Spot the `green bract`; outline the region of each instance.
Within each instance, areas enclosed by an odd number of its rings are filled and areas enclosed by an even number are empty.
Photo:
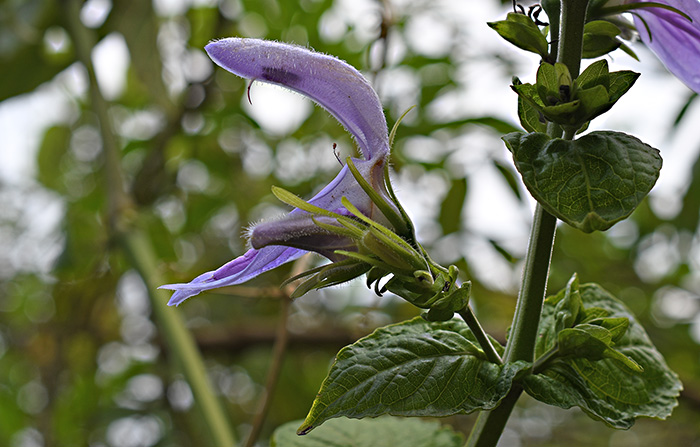
[[[457,267],[453,265],[447,269],[433,262],[414,238],[412,223],[400,206],[389,185],[389,192],[399,211],[390,218],[403,236],[366,216],[343,196],[340,201],[351,216],[343,215],[314,206],[284,189],[273,187],[273,192],[281,201],[313,215],[312,219],[316,226],[330,236],[334,235],[344,241],[347,249],[336,249],[333,254],[334,262],[304,272],[287,280],[286,283],[305,278],[292,294],[293,299],[310,291],[343,283],[367,273],[367,284],[370,288],[374,283],[376,293],[380,295],[388,290],[418,307],[430,310],[423,316],[430,321],[446,321],[467,306],[471,286],[469,282],[459,285]],[[391,208],[378,196],[369,194],[373,202],[388,215]],[[361,177],[355,168],[352,159],[348,158],[348,167],[364,189]],[[393,275],[383,286],[379,285],[380,279]]]
[[[621,32],[617,26],[607,21],[601,20],[597,20],[586,23],[584,29],[582,58],[595,58],[603,56],[615,50],[621,46],[622,42],[617,37]]]
[[[506,20],[488,23],[488,25],[506,40],[521,49],[538,54],[546,60],[549,54],[548,49],[548,43],[545,36],[537,25],[531,18],[526,15],[517,13],[509,13]]]
[[[536,84],[524,84],[515,78],[512,88],[518,95],[522,103],[519,103],[519,112],[521,123],[526,130],[533,132],[544,132],[545,120],[561,125],[564,129],[577,130],[585,126],[589,121],[610,109],[621,96],[628,91],[637,79],[638,74],[631,71],[621,71],[609,73],[607,61],[602,60],[592,64],[573,81],[566,66],[559,63],[554,64],[542,63],[538,70]]]
[[[535,374],[525,377],[523,382],[527,393],[545,403],[565,408],[578,406],[592,417],[616,428],[630,428],[638,416],[666,418],[677,404],[676,398],[682,387],[677,375],[669,369],[660,353],[656,350],[643,328],[625,306],[609,293],[596,284],[579,285],[575,275],[566,288],[545,301],[536,348]]]
[[[630,215],[652,188],[658,178],[662,162],[659,151],[624,133],[608,131],[593,132],[573,141],[553,138],[541,133],[513,133],[505,135],[503,139],[513,156],[516,167],[521,174],[525,185],[536,200],[550,213],[567,223],[585,232],[602,231]]]

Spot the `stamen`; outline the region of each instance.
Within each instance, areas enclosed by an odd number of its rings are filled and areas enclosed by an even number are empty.
[[[344,166],[341,160],[337,151],[336,152],[337,146],[338,145],[334,142],[332,147],[334,155],[341,166],[342,167]]]
[[[250,105],[252,105],[252,99],[251,101],[250,91],[254,81],[255,81],[255,79],[251,79],[249,85],[248,83],[247,92],[247,97]]]

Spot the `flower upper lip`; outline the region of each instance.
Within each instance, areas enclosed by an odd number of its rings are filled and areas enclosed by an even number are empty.
[[[362,177],[394,208],[384,183],[384,171],[389,153],[389,142],[387,126],[379,98],[366,79],[355,69],[339,59],[294,45],[256,39],[226,38],[209,43],[205,48],[212,60],[223,68],[241,77],[280,85],[305,95],[329,111],[354,137],[364,159],[351,159]],[[216,270],[202,274],[187,284],[170,284],[159,287],[176,291],[167,303],[174,306],[205,290],[242,283],[260,274],[299,257],[308,251],[315,251],[335,261],[334,249],[351,247],[352,242],[322,229],[313,222],[312,215],[297,208],[281,219],[261,223],[251,230],[251,242],[254,248]],[[343,214],[344,208],[340,200],[344,197],[369,218],[386,223],[386,218],[360,186],[346,164],[333,181],[308,202],[317,207]]]

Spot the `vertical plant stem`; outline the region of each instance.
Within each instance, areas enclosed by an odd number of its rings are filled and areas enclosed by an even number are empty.
[[[532,362],[541,312],[545,295],[556,226],[556,218],[547,212],[538,203],[535,212],[521,285],[510,335],[506,348],[505,361],[510,362],[521,360]],[[559,38],[557,61],[566,64],[573,78],[578,77],[582,52],[583,32],[588,4],[588,0],[561,0],[561,8]],[[515,383],[511,390],[496,409],[480,414],[466,445],[470,447],[494,447],[497,443],[516,403],[523,389]],[[557,126],[548,126],[548,135],[559,136],[561,131]],[[573,134],[566,134],[567,139],[573,138]]]
[[[285,294],[280,299],[280,313],[273,350],[271,362],[265,384],[263,395],[257,407],[251,430],[245,443],[245,447],[253,447],[261,432],[265,420],[269,411],[273,397],[279,378],[289,339],[289,334],[287,328],[287,324],[291,302],[289,295]]]
[[[186,327],[180,313],[166,305],[170,293],[156,288],[165,282],[159,276],[157,268],[157,260],[149,240],[140,229],[134,229],[120,236],[120,242],[131,263],[145,282],[159,330],[168,347],[170,355],[175,359],[192,391],[196,405],[200,412],[202,421],[207,425],[208,435],[216,447],[231,447],[235,445],[235,436],[223,409],[211,386],[202,357],[191,334]]]
[[[524,270],[510,335],[506,348],[505,359],[509,361],[524,360],[532,363],[533,358],[539,319],[545,294],[556,225],[556,218],[547,212],[538,204],[535,211]]]
[[[167,307],[168,293],[156,288],[165,282],[158,276],[157,259],[150,241],[142,230],[134,225],[135,215],[130,198],[126,193],[122,172],[118,140],[112,127],[107,102],[100,92],[91,58],[91,52],[95,43],[94,34],[82,25],[79,18],[82,2],[78,0],[63,0],[61,5],[72,41],[75,46],[77,58],[84,66],[88,75],[91,105],[99,121],[104,152],[106,186],[108,197],[108,221],[110,234],[120,245],[134,269],[138,272],[145,284],[158,327],[171,355],[182,370],[191,389],[212,443],[215,447],[230,447],[236,444],[233,431],[208,379],[203,360],[192,336],[185,326],[180,314]]]
[[[295,282],[284,287],[280,295],[280,314],[272,356],[271,362],[265,384],[265,390],[256,410],[256,415],[253,421],[251,431],[245,443],[245,447],[253,447],[259,436],[271,405],[274,394],[280,375],[282,366],[289,340],[289,333],[287,327],[288,319],[292,301],[291,296],[295,288]],[[308,254],[297,260],[291,273],[291,276],[295,276],[307,269],[309,258]]]

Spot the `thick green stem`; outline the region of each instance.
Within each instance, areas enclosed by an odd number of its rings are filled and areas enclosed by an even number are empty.
[[[235,438],[224,411],[212,388],[200,353],[191,334],[186,327],[180,313],[166,305],[170,293],[156,288],[165,282],[159,277],[156,257],[150,242],[143,232],[138,229],[134,229],[120,236],[120,242],[131,263],[145,282],[159,330],[169,349],[169,354],[175,359],[190,387],[202,420],[207,426],[208,436],[215,447],[231,447],[235,445]]]
[[[572,78],[576,78],[579,75],[583,43],[583,32],[585,23],[589,0],[561,0],[561,13],[558,54],[558,62],[565,64],[568,68]]]
[[[533,362],[539,322],[546,288],[556,225],[556,218],[547,212],[538,204],[535,212],[521,285],[505,356],[506,363],[521,360]],[[573,78],[577,77],[580,69],[583,38],[583,28],[585,23],[588,0],[561,0],[561,9],[558,53],[558,62],[566,64]],[[517,383],[496,409],[480,414],[467,442],[467,447],[493,447],[497,444],[514,406],[523,390]],[[558,126],[548,126],[548,134],[553,137],[559,137],[561,131]],[[573,134],[566,134],[566,138],[573,139]],[[552,29],[552,33],[556,33],[557,29]]]
[[[556,225],[556,219],[538,204],[535,211],[526,261],[523,274],[520,292],[517,302],[511,332],[506,349],[505,359],[510,362],[521,360],[532,362],[537,334],[540,315],[545,294]]]
[[[91,58],[91,52],[95,43],[94,33],[84,27],[79,18],[82,2],[78,0],[64,0],[61,5],[67,26],[72,38],[78,59],[84,66],[88,74],[91,105],[99,121],[103,143],[104,167],[108,200],[108,218],[110,234],[120,245],[133,267],[140,275],[146,286],[159,331],[167,345],[169,353],[179,365],[191,389],[209,436],[208,445],[219,447],[230,447],[235,445],[235,438],[231,427],[208,379],[203,360],[192,336],[185,326],[180,314],[167,307],[168,293],[156,288],[165,282],[158,276],[157,259],[150,241],[142,230],[133,224],[135,214],[130,197],[126,193],[122,172],[119,144],[111,124],[109,105],[100,92]]]

